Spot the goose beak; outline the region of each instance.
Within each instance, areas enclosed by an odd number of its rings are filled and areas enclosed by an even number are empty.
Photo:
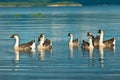
[[[73,33],[69,33],[68,36],[71,36],[72,34]]]
[[[67,35],[70,36],[70,33]]]
[[[91,36],[92,34],[93,33],[89,32],[88,31],[87,36]]]
[[[14,38],[14,35],[13,35],[9,38]]]
[[[99,29],[98,33],[101,33],[101,30]]]
[[[40,40],[40,38],[38,38],[38,43]]]
[[[90,36],[89,32],[88,31],[87,36]]]
[[[34,40],[30,41],[33,43],[36,41]]]

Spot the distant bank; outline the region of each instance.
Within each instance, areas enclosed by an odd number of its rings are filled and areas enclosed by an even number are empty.
[[[61,1],[61,2],[47,3],[41,3],[37,2],[31,3],[33,2],[2,2],[0,3],[0,7],[35,7],[35,6],[39,7],[43,6],[52,7],[67,6],[84,6],[82,4],[78,3],[71,2]]]
[[[60,4],[49,4],[51,5],[47,5],[47,7],[55,7],[68,6],[84,6],[81,4],[72,4],[68,5]]]
[[[65,6],[83,6],[83,5],[79,3],[71,2],[61,1],[63,2],[58,2],[52,3],[46,6],[50,7],[54,7]]]

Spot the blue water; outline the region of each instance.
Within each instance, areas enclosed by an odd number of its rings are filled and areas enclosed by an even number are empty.
[[[87,6],[85,7],[44,7],[22,8],[0,8],[0,80],[55,80],[81,80],[79,79],[86,80],[119,80],[120,78],[120,62],[119,64],[120,56],[119,44],[120,40],[119,34],[120,28],[120,6]],[[21,52],[17,53],[14,52],[13,48],[15,41],[15,40],[9,37],[13,34],[18,34],[20,37],[20,43],[22,43],[30,41],[34,39],[36,40],[36,47],[40,43],[38,42],[37,41],[38,37],[41,33],[45,34],[46,38],[51,39],[53,43],[53,47],[51,51],[46,51],[42,53],[41,54],[37,48],[36,48],[36,52],[32,53]],[[117,39],[115,48],[114,50],[108,49],[104,49],[102,53],[97,49],[94,49],[93,53],[89,53],[89,51],[83,51],[81,48],[82,39],[88,41],[87,32],[92,32],[95,36],[98,35],[98,30],[100,29],[104,30],[104,40],[114,37]],[[69,37],[67,36],[69,32],[73,33],[74,37],[75,38],[79,37],[80,39],[80,47],[76,48],[73,48],[73,52],[68,48]],[[19,53],[19,60],[16,60],[16,57]],[[102,56],[103,60],[98,59]]]

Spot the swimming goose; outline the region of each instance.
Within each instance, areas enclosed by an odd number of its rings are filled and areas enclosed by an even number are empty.
[[[34,49],[35,49],[35,40],[30,41],[30,42],[19,45],[19,36],[17,34],[13,34],[10,38],[12,38],[16,39],[15,45],[14,46],[14,50],[29,51],[30,51]]]
[[[74,34],[70,33],[67,35],[70,36],[69,46],[79,46],[79,38],[73,40],[73,35]]]
[[[100,35],[99,35],[95,37],[93,35],[91,32],[88,32],[88,37],[90,34],[93,38],[91,39],[93,39],[93,43],[94,47],[98,47],[100,38]]]
[[[98,33],[100,34],[99,47],[106,47],[110,48],[115,46],[115,42],[116,42],[115,38],[112,38],[108,40],[104,41],[103,42],[103,37],[104,33],[103,30],[99,30]]]
[[[40,34],[39,39],[38,37],[38,41],[40,41],[40,44],[38,45],[38,49],[51,49],[52,47],[52,41],[48,39],[45,40],[45,35],[44,34]]]
[[[85,50],[88,49],[93,49],[94,48],[93,41],[92,42],[93,36],[91,35],[89,35],[89,43],[84,40],[83,40],[81,48]]]

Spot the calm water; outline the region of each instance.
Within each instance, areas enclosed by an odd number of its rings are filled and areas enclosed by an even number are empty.
[[[0,80],[55,80],[81,80],[79,79],[86,80],[114,80],[119,80],[120,78],[120,52],[119,45],[120,39],[119,35],[120,29],[120,6],[106,6],[102,7],[61,7],[55,8],[45,7],[37,8],[39,7],[29,8],[0,8]],[[80,46],[83,39],[87,41],[88,41],[88,37],[86,35],[88,31],[92,32],[96,36],[99,28],[104,30],[104,40],[114,37],[117,39],[116,45],[116,49],[115,50],[105,49],[102,50],[94,49],[92,53],[88,51],[84,51],[79,47],[72,50],[69,49],[68,44],[69,40],[68,33],[71,32],[74,34],[74,38],[80,37]],[[41,54],[37,48],[35,53],[16,52],[14,52],[13,48],[15,41],[14,39],[10,39],[10,35],[17,33],[20,37],[20,43],[22,43],[30,41],[34,39],[36,40],[36,47],[39,43],[37,41],[38,37],[41,33],[45,34],[47,38],[51,39],[53,43],[53,49],[50,51],[43,51]],[[18,55],[20,60],[16,60]],[[99,60],[100,57],[104,58],[102,59],[104,60]]]

